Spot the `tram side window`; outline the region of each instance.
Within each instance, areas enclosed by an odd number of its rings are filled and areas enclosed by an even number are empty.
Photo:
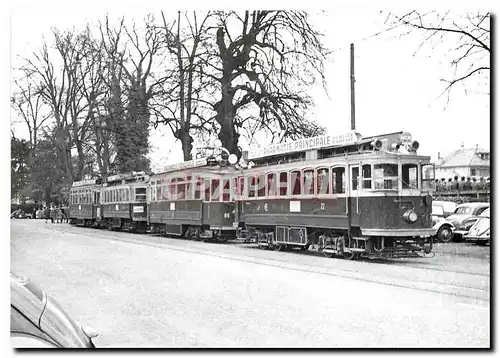
[[[335,167],[333,168],[332,169],[332,177],[331,181],[332,185],[332,193],[335,194],[340,194],[345,193],[345,168],[343,167]]]
[[[220,180],[218,179],[212,179],[211,194],[211,201],[219,201],[220,199]]]
[[[146,200],[146,190],[148,190],[144,187],[137,187],[139,188],[135,188],[135,201],[141,202],[145,202]]]
[[[166,179],[162,180],[161,190],[162,192],[162,200],[170,200],[170,196],[171,197],[169,192],[170,188],[170,183],[168,179]]]
[[[282,196],[286,196],[288,193],[288,173],[286,172],[281,172],[280,174],[279,191],[279,195]]]
[[[276,174],[274,173],[268,173],[267,176],[267,196],[277,196],[277,187]]]
[[[359,171],[359,167],[357,165],[356,167],[352,167],[352,190],[357,190],[358,188]]]
[[[230,180],[228,179],[223,179],[222,182],[223,183],[222,188],[223,192],[222,193],[222,201],[225,202],[229,202],[230,200]]]
[[[210,201],[210,197],[211,183],[209,179],[205,179],[207,180],[204,180],[204,189],[205,187],[204,196],[204,200],[206,201]]]
[[[157,181],[156,184],[156,195],[155,200],[162,200],[161,191],[162,185],[162,181]]]
[[[193,193],[193,187],[192,178],[191,176],[187,176],[186,178],[185,189],[186,190],[185,199],[193,199],[194,194]]]
[[[314,172],[311,168],[311,170],[307,169],[309,170],[304,170],[303,175],[303,194],[314,194]]]
[[[247,177],[248,189],[248,198],[251,198],[255,197],[256,191],[256,177],[252,176],[248,176],[250,177]]]
[[[183,182],[179,184],[177,184],[177,199],[180,200],[186,199],[186,184]],[[183,179],[178,179],[178,182],[182,180]]]
[[[316,176],[316,194],[328,194],[330,193],[329,188],[329,172],[328,168],[321,168],[316,170],[317,175]]]
[[[398,164],[393,164],[385,163],[383,164],[378,164],[374,165],[374,189],[394,190],[398,190]]]
[[[299,171],[292,171],[291,174],[290,178],[291,186],[291,195],[300,195],[301,193],[301,172]]]
[[[202,197],[201,192],[202,194],[203,188],[203,179],[201,178],[196,178],[195,190],[194,195],[194,199],[201,199]]]
[[[406,164],[402,165],[402,185],[403,189],[414,189],[418,188],[418,165],[416,164]]]
[[[257,196],[260,197],[264,197],[266,194],[266,180],[265,175],[259,175],[258,179],[257,192]]]
[[[238,177],[239,187],[238,185],[239,190],[238,195],[241,197],[243,197],[245,193],[245,178],[243,177]]]
[[[365,189],[371,189],[372,187],[372,182],[371,184],[372,178],[371,180],[372,172],[371,164],[364,164],[362,167],[362,177],[363,175],[362,182],[362,188]]]
[[[426,190],[430,190],[434,188],[435,172],[435,168],[433,164],[427,164],[421,166],[421,171],[422,189]]]

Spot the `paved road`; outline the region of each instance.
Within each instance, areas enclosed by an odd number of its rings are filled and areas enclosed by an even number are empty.
[[[339,260],[290,252],[265,251],[239,245],[213,244],[73,227],[66,224],[45,224],[43,220],[11,220],[11,268],[14,273],[28,276],[49,292],[77,319],[96,328],[101,335],[94,342],[101,347],[488,347],[490,343],[489,332],[489,260],[444,254],[428,260],[383,262]]]

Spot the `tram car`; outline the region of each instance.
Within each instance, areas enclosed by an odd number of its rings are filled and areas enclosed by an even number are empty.
[[[70,224],[81,226],[93,226],[100,215],[100,201],[101,183],[100,179],[88,179],[90,180],[85,180],[74,182],[70,191],[69,218]]]
[[[239,182],[242,195],[237,198],[242,207],[240,220],[245,223],[249,233],[260,247],[281,250],[287,248],[299,248],[306,251],[313,243],[328,257],[339,256],[349,259],[361,257],[407,257],[424,256],[432,252],[432,198],[429,194],[434,176],[434,167],[430,163],[430,157],[417,155],[418,142],[412,141],[410,133],[400,132],[364,138],[352,131],[340,136],[321,136],[270,146],[259,152],[248,152],[249,164]]]
[[[101,210],[96,219],[98,226],[104,227],[114,230],[122,230],[142,232],[146,232],[147,226],[147,193],[149,178],[144,172],[133,172],[109,176],[103,184],[101,192]]]
[[[224,242],[235,237],[238,226],[234,191],[239,171],[233,166],[237,159],[235,155],[229,155],[229,160],[213,156],[199,158],[165,167],[161,172],[152,175],[149,185],[149,197],[148,210],[150,231],[195,240]]]

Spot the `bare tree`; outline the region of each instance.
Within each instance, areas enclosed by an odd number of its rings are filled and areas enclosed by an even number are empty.
[[[321,41],[321,34],[310,25],[307,12],[301,11],[245,11],[242,17],[235,12],[217,12],[218,18],[212,53],[206,57],[206,75],[217,81],[219,88],[219,100],[213,104],[214,118],[220,127],[218,137],[225,147],[233,153],[240,155],[241,151],[238,145],[239,133],[242,127],[249,125],[248,121],[255,121],[257,130],[266,130],[282,140],[286,137],[301,137],[306,110],[312,103],[311,97],[306,92],[309,86],[319,79],[325,84],[323,63],[329,53]],[[253,111],[254,115],[249,115]]]
[[[466,89],[472,87],[470,80],[482,77],[488,79],[490,72],[490,13],[483,12],[455,14],[449,11],[441,12],[434,11],[423,13],[414,10],[402,15],[388,13],[386,23],[390,25],[390,30],[401,29],[403,35],[421,33],[423,38],[416,52],[426,45],[432,46],[434,50],[438,45],[447,53],[443,54],[451,59],[449,64],[453,71],[451,78],[440,79],[447,84],[443,93],[449,93],[453,87],[460,84]]]
[[[37,149],[38,139],[38,134],[42,126],[51,116],[51,112],[44,111],[42,95],[34,83],[30,82],[20,82],[20,80],[14,80],[17,90],[11,98],[11,106],[21,118],[28,129],[29,137],[29,146],[30,150],[29,157],[29,167],[33,170],[33,165]]]
[[[162,11],[164,39],[171,58],[170,62],[176,65],[164,74],[166,79],[161,95],[156,98],[153,108],[156,118],[155,128],[160,123],[168,125],[175,138],[179,139],[182,145],[184,160],[191,159],[193,144],[192,131],[202,131],[207,123],[205,116],[201,114],[203,92],[208,83],[201,81],[200,60],[200,51],[208,36],[206,25],[211,15],[210,11],[206,13],[199,23],[197,14],[193,11],[191,16],[185,12],[183,17],[188,27],[187,33],[182,33],[181,20],[181,13],[179,10],[177,20],[169,25]]]

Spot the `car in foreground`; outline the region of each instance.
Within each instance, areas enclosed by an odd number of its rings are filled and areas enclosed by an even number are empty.
[[[452,241],[453,235],[455,228],[452,222],[446,219],[449,216],[456,210],[457,204],[453,202],[443,201],[432,201],[432,213],[433,227],[435,231],[434,237],[440,242],[448,242]]]
[[[80,325],[66,313],[58,303],[38,286],[28,279],[18,277],[11,273],[10,281],[11,295],[11,325],[10,332],[12,348],[95,348],[92,339],[98,335],[93,329]]]
[[[17,210],[11,213],[11,218],[20,219],[26,219],[26,218],[30,219],[32,218],[32,214],[27,213],[20,209]]]
[[[490,238],[490,208],[489,208],[482,212],[479,218],[470,229],[468,233],[464,235],[465,242],[470,242],[475,243],[478,245],[485,245],[491,243]]]
[[[484,211],[490,207],[490,203],[480,202],[475,202],[471,203],[465,203],[457,206],[453,214],[447,217],[447,220],[451,222],[455,227],[453,239],[456,240],[463,238],[463,235],[467,234],[475,222],[479,219],[479,215]]]

